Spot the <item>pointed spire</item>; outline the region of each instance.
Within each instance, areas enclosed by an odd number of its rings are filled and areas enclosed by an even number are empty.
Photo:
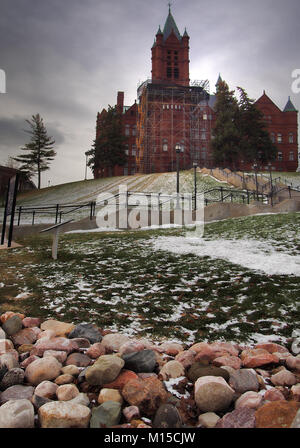
[[[185,26],[185,30],[183,36],[184,37],[189,37],[188,33],[187,32],[186,28]]]
[[[297,111],[292,102],[291,101],[290,97],[289,95],[287,103],[283,111],[284,112],[295,112]]]
[[[221,81],[222,83],[222,79],[220,73],[219,74],[217,81],[215,85],[217,87],[218,86]]]
[[[162,34],[162,33],[160,25],[159,26],[157,33],[158,34]]]
[[[181,41],[181,36],[175,21],[171,13],[171,5],[169,2],[169,13],[164,26],[163,33],[164,41],[168,38],[172,31],[173,31],[177,38]]]

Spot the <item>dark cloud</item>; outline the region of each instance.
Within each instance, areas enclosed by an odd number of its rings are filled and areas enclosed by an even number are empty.
[[[89,148],[94,137],[96,113],[108,104],[115,104],[118,89],[125,91],[125,102],[129,105],[135,101],[137,84],[151,75],[151,49],[158,26],[163,27],[168,13],[167,2],[140,0],[0,0],[0,67],[7,72],[7,94],[0,96],[0,161],[24,141],[22,120],[38,112],[43,116],[48,128],[59,143],[58,155],[48,174],[54,183],[69,181],[80,178],[84,169],[84,152]],[[241,84],[252,98],[258,98],[264,89],[279,107],[283,107],[289,94],[298,110],[300,105],[299,97],[291,92],[291,72],[299,66],[298,50],[300,5],[299,0],[252,0],[248,2],[237,0],[216,0],[209,2],[194,0],[173,0],[172,12],[181,33],[187,28],[190,38],[190,79],[209,79],[212,92],[219,72],[232,89]],[[68,165],[69,171],[60,168]]]

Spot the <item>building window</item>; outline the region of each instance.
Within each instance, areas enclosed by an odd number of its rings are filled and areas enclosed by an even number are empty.
[[[125,154],[128,155],[129,154],[129,150],[128,147],[129,149],[128,145],[125,145]]]
[[[172,68],[171,67],[167,67],[167,77],[170,78],[172,77]]]
[[[271,132],[270,136],[272,143],[275,143],[275,133],[273,132]]]
[[[175,67],[174,70],[174,78],[178,79],[179,77],[179,69]]]
[[[166,151],[164,152],[168,151],[168,144],[167,139],[163,139],[163,143],[162,147],[163,151]]]
[[[289,161],[294,161],[294,151],[290,151],[289,154]]]
[[[203,115],[203,120],[207,120],[207,115],[205,112]]]
[[[136,145],[134,145],[136,144],[132,145],[132,153],[131,151],[132,156],[136,156]]]
[[[289,134],[289,143],[294,143],[293,133],[291,131]]]
[[[125,135],[128,136],[130,135],[130,126],[129,125],[125,125]]]
[[[281,161],[283,160],[283,153],[282,152],[278,152],[278,160]]]
[[[135,124],[132,128],[132,135],[135,136],[136,134],[136,126]]]
[[[279,133],[277,135],[277,141],[278,143],[282,143],[282,135],[283,134]]]

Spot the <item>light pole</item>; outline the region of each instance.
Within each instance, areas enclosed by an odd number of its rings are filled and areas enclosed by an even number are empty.
[[[272,176],[271,167],[272,169],[272,165],[269,161],[268,165],[270,177],[270,191],[271,205],[273,205],[273,191]]]
[[[256,197],[258,201],[258,187],[257,174],[257,170],[258,166],[256,162],[254,163],[252,168],[253,168],[255,172],[255,176],[256,190]]]
[[[194,196],[195,194],[194,199],[194,208],[196,211],[197,207],[197,180],[196,176],[197,162],[193,162],[194,174]]]
[[[177,143],[175,146],[176,153],[176,157],[177,175],[177,203],[176,208],[179,208],[179,156],[181,148],[180,144]]]

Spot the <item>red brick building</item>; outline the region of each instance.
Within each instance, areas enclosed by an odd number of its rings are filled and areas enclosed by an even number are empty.
[[[118,110],[122,113],[123,131],[128,138],[127,157],[127,163],[124,167],[116,166],[110,172],[96,167],[94,176],[99,177],[113,175],[129,175],[137,172],[144,173],[175,171],[178,163],[181,169],[190,169],[195,161],[198,166],[213,167],[210,148],[211,132],[216,118],[214,111],[215,95],[208,95],[209,86],[207,81],[189,81],[189,37],[187,31],[181,36],[170,9],[163,30],[159,27],[151,50],[152,54],[152,67],[151,78],[142,83],[138,88],[137,95],[138,102],[129,107],[124,105],[124,92],[118,92],[117,103]],[[272,162],[273,169],[287,171],[296,171],[298,164],[298,139],[297,112],[290,99],[282,112],[265,93],[256,102],[256,106],[263,112],[271,138],[278,148],[277,159]],[[246,166],[241,159],[240,164],[240,169],[251,169],[251,165]],[[98,121],[102,114],[98,114]]]

